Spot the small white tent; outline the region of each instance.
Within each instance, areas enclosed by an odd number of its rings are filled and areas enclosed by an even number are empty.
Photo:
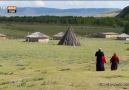
[[[46,43],[49,42],[49,36],[46,35],[40,32],[37,32],[33,33],[29,35],[26,36],[26,41],[31,42],[42,42]]]
[[[119,40],[129,40],[129,35],[124,33],[123,33],[117,36],[118,41]]]
[[[53,34],[53,39],[59,40],[64,36],[64,32],[60,32],[58,33],[54,35]]]

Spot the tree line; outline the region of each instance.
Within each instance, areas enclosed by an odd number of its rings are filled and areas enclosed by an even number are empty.
[[[98,25],[109,26],[113,26],[114,28],[118,26],[123,27],[124,27],[124,31],[127,33],[129,33],[129,30],[126,29],[129,29],[128,27],[129,23],[129,17],[124,18],[112,17],[103,17],[99,18],[98,16],[98,18],[94,17],[89,17],[73,16],[12,16],[10,17],[0,16],[0,22],[14,22],[29,23],[40,23],[55,24],[70,24],[85,25]]]

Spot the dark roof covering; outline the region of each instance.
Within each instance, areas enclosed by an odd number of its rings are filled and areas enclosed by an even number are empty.
[[[67,45],[76,46],[80,46],[81,45],[79,41],[74,32],[72,27],[69,27],[68,29],[62,38],[59,42],[58,45]]]

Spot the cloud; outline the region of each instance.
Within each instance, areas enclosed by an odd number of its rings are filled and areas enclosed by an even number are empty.
[[[45,5],[43,1],[35,1],[36,6],[42,7],[46,6]]]
[[[83,5],[84,1],[72,0],[74,1],[67,1],[67,4],[72,5],[70,6],[74,6]]]
[[[10,1],[4,0],[6,1],[0,1],[0,7],[6,7],[12,5],[12,6],[23,7],[42,7],[57,8],[63,9],[70,8],[123,8],[129,5],[129,1],[103,1],[99,0],[99,1],[94,0],[96,1],[89,0],[91,1],[77,0],[70,0],[72,1],[65,0],[67,1],[63,0],[62,1],[60,0],[61,1],[57,0],[58,1],[48,0],[49,1],[45,0],[44,1],[42,0],[30,0],[32,1],[26,0],[27,1],[23,0],[24,1],[20,0],[18,1],[14,0]]]
[[[24,7],[44,7],[45,5],[44,6],[44,1],[0,1],[0,6],[3,7],[11,6]]]
[[[118,8],[116,7],[123,8],[127,6],[129,6],[129,1],[111,1],[113,2],[108,2],[108,5],[111,7]]]
[[[94,1],[85,1],[81,0],[83,1],[75,0],[73,1],[67,1],[66,5],[69,5],[69,7],[78,8],[123,8],[129,5],[129,1],[107,1],[109,0],[105,1],[99,1],[101,0],[97,1],[96,0]]]

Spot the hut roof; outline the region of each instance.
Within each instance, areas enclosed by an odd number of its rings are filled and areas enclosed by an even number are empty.
[[[116,37],[128,37],[129,39],[129,35],[124,33],[121,34]]]
[[[119,33],[109,32],[104,32],[100,34],[111,35],[117,35]]]
[[[65,33],[64,32],[60,32],[52,36],[56,37],[60,37],[64,36]]]
[[[72,27],[69,27],[67,31],[65,33],[61,40],[59,41],[58,45],[67,45],[76,46],[80,46],[81,45],[74,32]]]
[[[25,36],[28,37],[39,38],[46,37],[46,38],[50,37],[40,32],[36,32],[34,33],[33,33],[29,35]]]
[[[1,33],[0,32],[0,36],[7,36],[5,35]]]

